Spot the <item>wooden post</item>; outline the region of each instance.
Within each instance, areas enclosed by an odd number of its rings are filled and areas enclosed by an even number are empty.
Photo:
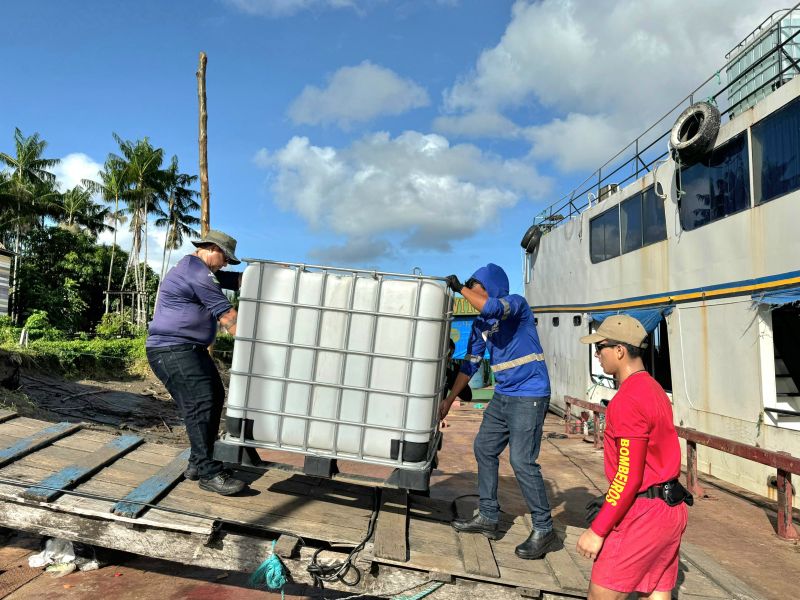
[[[198,81],[199,121],[199,162],[201,193],[201,213],[200,217],[201,231],[201,236],[205,236],[210,226],[210,199],[207,157],[207,119],[206,96],[206,81],[205,77],[206,71],[207,57],[204,52],[200,52],[199,61],[199,68],[196,74]]]
[[[777,532],[779,537],[783,539],[796,540],[800,538],[798,532],[793,523],[793,492],[791,478],[791,473],[778,468],[777,471],[777,487],[778,499]],[[778,451],[779,454],[788,454],[790,453]]]
[[[702,498],[706,495],[704,489],[698,484],[697,467],[697,449],[696,442],[687,439],[687,459],[686,478],[688,491],[694,496],[698,498]]]
[[[600,432],[600,425],[599,414],[596,410],[592,412],[593,417],[594,437],[594,448],[596,449],[601,448],[602,444]]]
[[[565,416],[564,414],[565,429],[564,433],[569,435],[570,431],[570,427],[571,408],[571,404],[569,400],[565,398]]]

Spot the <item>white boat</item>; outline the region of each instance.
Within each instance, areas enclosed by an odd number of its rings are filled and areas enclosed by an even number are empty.
[[[525,294],[535,312],[551,378],[554,410],[563,411],[565,395],[597,402],[613,397],[616,384],[604,375],[591,349],[577,341],[609,314],[624,312],[639,317],[652,332],[647,367],[671,396],[676,424],[766,449],[800,455],[800,129],[800,66],[797,61],[800,38],[800,12],[796,8],[774,14],[729,53],[726,65],[651,128],[559,202],[537,217],[523,240]],[[700,446],[698,470],[775,499],[773,468]],[[718,104],[723,124],[713,125],[713,104]],[[705,148],[700,136],[710,131],[717,134]],[[694,101],[711,96],[712,102],[699,105]],[[663,152],[671,136],[672,152]]]

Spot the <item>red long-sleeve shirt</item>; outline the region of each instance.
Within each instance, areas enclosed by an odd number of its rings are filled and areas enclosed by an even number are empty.
[[[604,464],[609,486],[602,508],[590,526],[594,532],[603,537],[607,536],[616,525],[621,522],[639,492],[647,490],[651,486],[677,478],[680,472],[681,458],[679,441],[674,425],[670,401],[660,385],[647,373],[642,371],[631,375],[625,380],[609,405],[606,417],[606,427],[604,437]]]

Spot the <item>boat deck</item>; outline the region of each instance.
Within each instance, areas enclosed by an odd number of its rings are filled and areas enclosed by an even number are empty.
[[[325,480],[277,469],[262,472],[241,472],[252,483],[249,494],[226,498],[200,490],[196,483],[183,480],[187,451],[143,440],[135,436],[85,430],[78,424],[54,424],[18,416],[8,411],[0,413],[0,526],[107,547],[191,565],[252,573],[270,552],[274,540],[296,582],[312,582],[306,570],[311,554],[324,547],[323,560],[340,557],[361,542],[369,532],[375,510],[374,533],[355,563],[365,572],[362,589],[378,589],[383,572],[399,573],[424,581],[430,579],[456,584],[482,582],[528,598],[554,597],[585,598],[591,564],[574,551],[581,528],[557,525],[564,546],[542,560],[528,561],[515,557],[514,547],[530,533],[529,516],[509,517],[502,522],[503,537],[493,542],[480,535],[456,533],[448,523],[457,514],[471,514],[476,499],[464,497],[453,501],[409,495],[404,491],[368,486],[356,481]],[[742,583],[698,549],[686,543],[682,553],[679,598],[757,598]]]

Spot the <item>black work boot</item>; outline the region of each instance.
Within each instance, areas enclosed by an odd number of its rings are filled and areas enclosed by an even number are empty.
[[[236,494],[244,490],[248,486],[245,482],[233,477],[229,471],[223,470],[211,478],[199,480],[199,487],[204,490],[215,492],[224,496]]]
[[[554,531],[542,532],[533,530],[525,542],[519,545],[515,549],[515,554],[519,557],[525,559],[538,559],[543,557],[546,553],[555,549],[558,539]]]
[[[198,471],[196,467],[189,465],[184,472],[183,475],[186,480],[197,481],[199,477]]]
[[[490,539],[497,539],[498,535],[498,521],[491,521],[476,511],[475,515],[468,519],[457,519],[451,522],[452,527],[458,531],[462,532],[481,533]]]

